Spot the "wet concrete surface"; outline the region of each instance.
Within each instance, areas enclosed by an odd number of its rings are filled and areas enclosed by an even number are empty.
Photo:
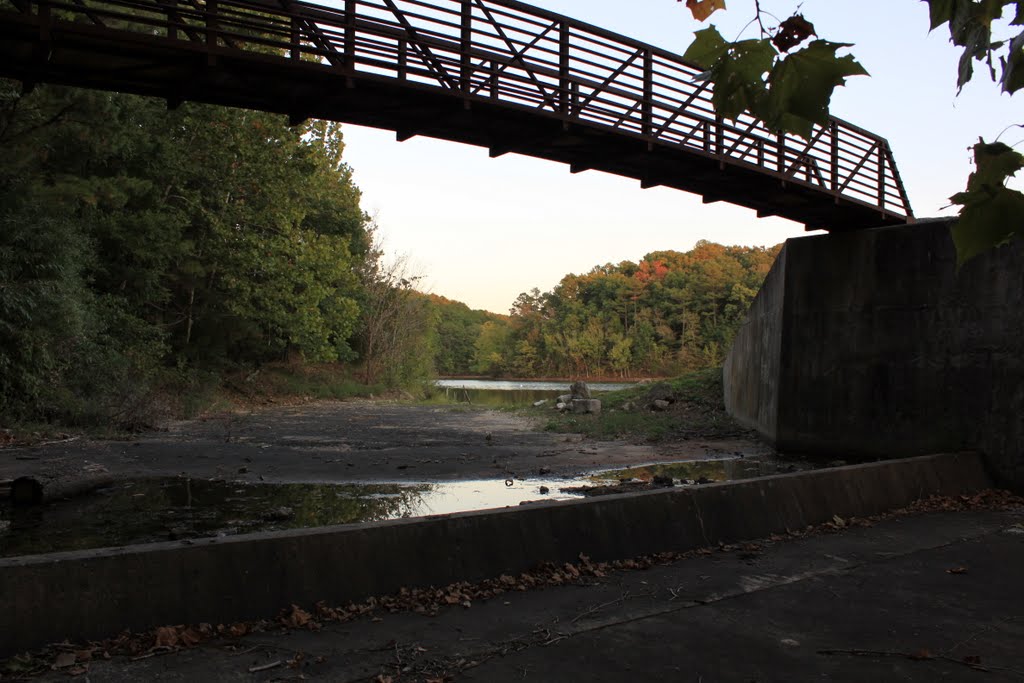
[[[1024,677],[1024,588],[1018,573],[1024,561],[1024,512],[937,512],[891,519],[868,528],[854,528],[695,557],[643,571],[616,572],[578,584],[505,594],[471,606],[447,608],[434,616],[387,612],[315,631],[295,630],[260,634],[134,661],[124,658],[90,663],[88,674],[73,677],[55,671],[41,680],[118,683],[132,681],[282,681],[286,680],[361,681],[637,681],[650,680],[767,682],[772,681],[1021,681]]]
[[[580,436],[537,431],[533,421],[513,412],[409,405],[367,401],[344,401],[271,408],[248,413],[230,413],[171,425],[166,431],[150,433],[128,441],[80,440],[28,448],[0,449],[0,481],[56,467],[97,468],[128,477],[181,475],[255,482],[409,482],[546,476],[558,477],[655,462],[772,454],[771,448],[752,440],[693,440],[654,444],[588,440]]]

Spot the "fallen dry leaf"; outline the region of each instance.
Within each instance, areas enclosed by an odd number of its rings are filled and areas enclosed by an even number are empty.
[[[158,627],[155,632],[155,647],[167,647],[172,648],[178,645],[179,639],[177,631],[174,627]]]
[[[314,629],[320,626],[314,620],[312,614],[293,604],[290,611],[284,614],[281,619],[283,625],[295,628],[305,628]]]
[[[725,0],[686,0],[686,5],[690,10],[694,18],[698,21],[704,22],[715,10],[726,8]]]
[[[967,567],[964,567],[960,567],[952,568],[947,570],[947,574],[960,575],[967,574],[969,570]]]
[[[228,634],[233,637],[241,637],[245,635],[250,631],[247,625],[243,623],[237,623],[229,626],[226,630]]]
[[[192,628],[191,627],[181,631],[179,634],[179,638],[182,645],[186,647],[191,647],[202,641],[204,635],[200,629]]]
[[[72,652],[63,652],[58,654],[54,662],[53,667],[55,669],[63,669],[76,665],[76,655]]]

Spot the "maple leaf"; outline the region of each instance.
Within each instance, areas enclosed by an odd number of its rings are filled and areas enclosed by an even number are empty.
[[[957,249],[959,265],[992,247],[1000,245],[1024,233],[1024,194],[1006,187],[1006,181],[1024,167],[1024,156],[1002,143],[986,143],[982,139],[973,147],[976,169],[969,178],[967,190],[951,197],[951,201],[962,206],[958,223],[952,228],[952,236]]]
[[[857,75],[867,75],[867,71],[851,56],[837,57],[836,51],[851,44],[815,40],[806,47],[777,62],[769,76],[770,92],[762,110],[758,113],[762,118],[776,127],[787,129],[807,139],[811,137],[814,122],[823,126],[828,122],[829,104],[835,88],[844,84],[847,77]]]
[[[781,23],[776,34],[772,39],[773,44],[782,52],[788,52],[791,48],[795,47],[812,35],[816,35],[815,29],[812,23],[808,21],[800,14],[795,14]]]
[[[695,39],[683,55],[684,59],[703,69],[711,69],[723,57],[728,53],[729,45],[713,24],[707,28],[694,33]]]
[[[771,70],[777,53],[769,40],[746,40],[733,43],[730,47],[727,57],[719,60],[712,70],[712,79],[714,83],[713,102],[716,113],[728,119],[736,119],[745,111],[755,111],[765,95],[766,89],[763,75]]]
[[[696,20],[703,22],[714,12],[719,9],[726,9],[725,0],[686,0],[686,5]]]
[[[1024,31],[1010,41],[1008,57],[1003,60],[1003,74],[1001,80],[1001,84],[1003,91],[1011,94],[1024,87]]]

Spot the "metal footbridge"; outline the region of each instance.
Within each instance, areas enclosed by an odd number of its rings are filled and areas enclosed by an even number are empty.
[[[0,0],[0,76],[20,80],[28,90],[38,83],[54,83],[161,97],[172,107],[193,101],[282,113],[295,122],[318,118],[394,130],[399,140],[421,135],[486,147],[492,156],[515,153],[566,163],[573,173],[593,169],[637,179],[643,187],[666,186],[754,209],[761,216],[780,216],[803,223],[809,229],[848,230],[911,222],[914,216],[887,140],[835,117],[806,139],[768,129],[759,119],[745,115],[736,121],[725,121],[712,110],[710,82],[699,78],[701,70],[671,52],[514,0],[339,0],[331,5],[281,0]]]

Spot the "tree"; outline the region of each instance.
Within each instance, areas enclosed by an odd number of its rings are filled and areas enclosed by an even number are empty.
[[[850,76],[868,74],[852,56],[837,53],[852,44],[808,39],[816,35],[813,24],[798,12],[771,29],[766,26],[760,3],[755,0],[755,20],[760,30],[760,38],[727,42],[713,26],[699,31],[684,56],[707,71],[703,76],[714,83],[713,103],[718,114],[734,119],[746,110],[772,126],[810,139],[814,124],[826,124],[832,92]],[[1024,239],[1024,193],[1006,187],[1008,179],[1024,167],[1024,156],[1001,142],[988,143],[981,137],[973,150],[976,169],[969,179],[967,188],[949,198],[962,209],[952,234],[961,264],[983,251],[1015,239]],[[963,48],[957,76],[958,93],[973,77],[976,63],[983,63],[992,80],[1011,96],[1024,86],[1024,29],[1009,39],[994,39],[994,28],[1024,27],[1024,0],[922,0],[929,5],[931,30],[947,26],[952,44]],[[686,0],[686,4],[697,21],[706,21],[715,11],[726,8],[724,0]]]
[[[637,374],[665,375],[718,363],[743,318],[747,305],[762,282],[779,249],[728,247],[701,241],[690,252],[660,251],[646,255],[639,263],[625,262],[596,266],[583,275],[567,274],[551,292],[543,293],[536,289],[517,297],[508,319],[495,319],[481,327],[477,343],[478,371],[494,374],[504,373],[519,376],[633,376]]]
[[[466,304],[435,295],[430,295],[430,301],[435,309],[437,349],[433,364],[440,375],[466,375],[475,373],[475,343],[479,336],[482,325],[488,321],[501,316],[480,310],[470,310]]]
[[[433,372],[433,361],[435,350],[436,310],[430,304],[429,298],[414,289],[421,277],[411,273],[408,257],[399,257],[388,263],[383,260],[383,251],[380,242],[376,241],[371,249],[371,258],[366,261],[361,275],[362,285],[362,310],[358,340],[363,366],[363,379],[366,384],[374,384],[381,381],[390,386],[398,386],[426,377]]]
[[[506,364],[506,351],[509,341],[509,327],[496,321],[488,321],[481,326],[480,334],[475,344],[475,370],[480,373],[495,376],[499,375],[504,371]]]
[[[369,258],[367,224],[349,168],[340,160],[344,145],[339,126],[318,122],[292,128],[282,116],[189,103],[170,113],[160,101],[121,94],[43,86],[26,95],[13,82],[0,80],[0,319],[0,413],[11,418],[133,423],[153,377],[166,369],[207,371],[292,357],[315,361],[349,360],[355,355],[351,345],[360,314],[358,273]]]

